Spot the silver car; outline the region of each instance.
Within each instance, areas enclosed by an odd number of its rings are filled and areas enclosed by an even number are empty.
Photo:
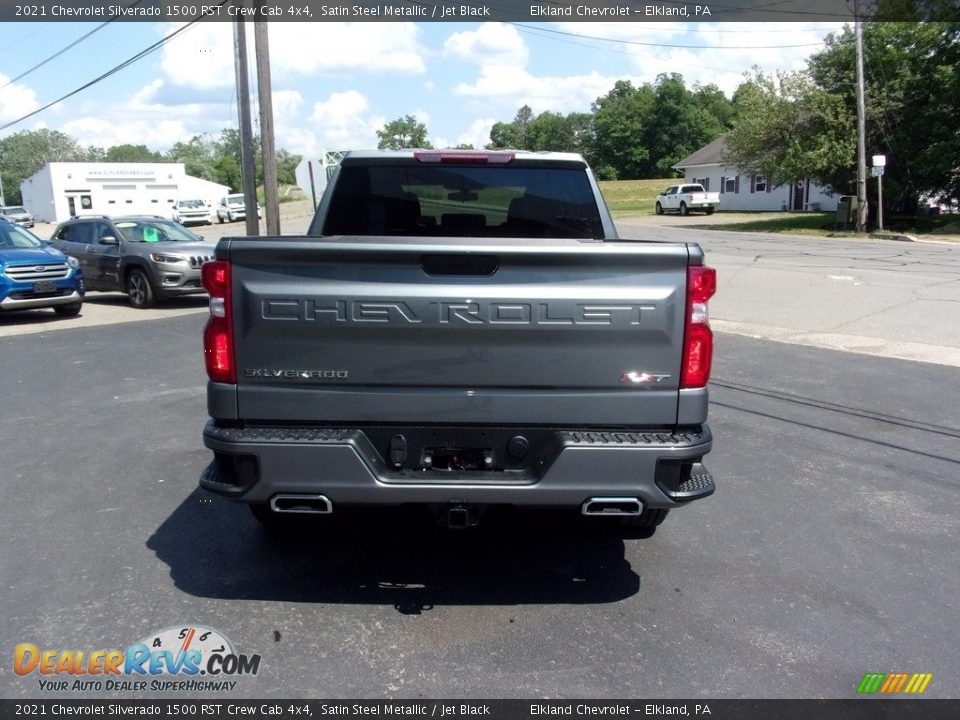
[[[215,242],[207,241],[179,224],[159,216],[133,216],[112,218],[105,216],[85,216],[72,218],[57,227],[50,241],[60,251],[78,259],[83,270],[88,290],[119,291],[127,294],[131,305],[138,308],[150,307],[159,299],[206,292],[201,285],[201,265],[214,256]]]
[[[34,227],[35,221],[34,216],[30,213],[22,206],[0,206],[0,215],[10,221],[22,227],[29,228]]]

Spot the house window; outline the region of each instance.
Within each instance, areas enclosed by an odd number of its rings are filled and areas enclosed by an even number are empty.
[[[725,193],[736,193],[736,178],[726,178],[724,182],[724,189]]]
[[[755,179],[755,192],[765,192],[767,187],[767,182],[764,176],[757,175]]]

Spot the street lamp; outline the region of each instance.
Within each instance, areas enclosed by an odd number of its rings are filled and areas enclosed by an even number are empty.
[[[886,155],[874,155],[872,158],[872,166],[873,175],[878,178],[878,230],[883,231],[883,211],[882,188],[882,179],[886,162]]]
[[[0,169],[0,207],[6,206],[2,182],[2,169]],[[2,163],[4,156],[4,151],[0,148],[0,163]]]

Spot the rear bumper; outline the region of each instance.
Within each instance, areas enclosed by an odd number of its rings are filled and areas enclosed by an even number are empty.
[[[713,493],[713,480],[699,461],[712,447],[712,435],[706,425],[683,431],[614,432],[557,430],[524,469],[505,471],[392,470],[363,429],[298,427],[221,428],[209,421],[203,433],[204,443],[216,456],[200,478],[200,485],[209,491],[248,503],[266,503],[277,494],[308,494],[325,496],[334,505],[393,505],[406,503],[447,504],[504,504],[534,507],[580,508],[587,499],[595,497],[629,497],[638,499],[648,508],[674,508]]]

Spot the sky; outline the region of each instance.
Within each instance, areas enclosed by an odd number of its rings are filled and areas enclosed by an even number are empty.
[[[313,159],[326,150],[374,148],[383,123],[411,113],[427,126],[431,143],[437,148],[467,143],[480,147],[488,142],[489,129],[495,121],[510,121],[524,103],[536,112],[588,112],[592,103],[622,78],[637,84],[654,81],[659,73],[680,72],[688,85],[716,83],[729,97],[754,65],[767,72],[803,69],[806,58],[821,48],[826,35],[843,27],[838,23],[479,23],[380,23],[284,22],[269,24],[270,56],[277,146]],[[66,100],[0,132],[0,137],[22,130],[55,129],[73,136],[83,145],[143,144],[161,152],[196,135],[238,127],[231,22],[197,23],[145,58]],[[110,23],[14,83],[10,81],[98,27],[96,23],[0,23],[0,87],[0,126],[8,123],[85,84],[181,27],[170,23]],[[251,74],[254,48],[251,23],[248,34]]]

